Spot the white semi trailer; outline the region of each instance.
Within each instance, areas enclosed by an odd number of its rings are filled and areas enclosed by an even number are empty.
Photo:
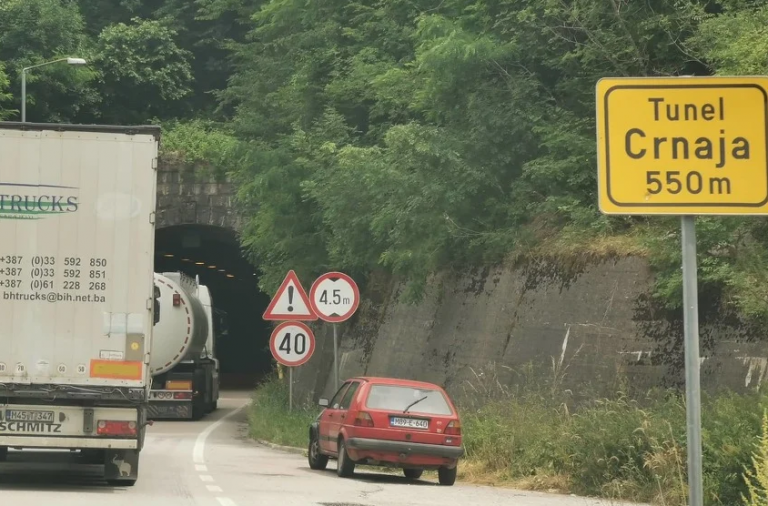
[[[153,420],[164,419],[198,419],[206,414],[216,410],[219,396],[219,363],[215,356],[216,329],[214,325],[212,301],[209,289],[198,280],[180,272],[165,272],[154,274],[155,285],[159,290],[159,318],[154,330],[153,347],[150,364],[150,371],[153,377],[149,405],[149,418]]]
[[[92,463],[104,465],[104,477],[113,484],[132,486],[138,478],[139,456],[144,444],[150,381],[150,353],[152,342],[156,175],[160,128],[142,127],[18,123],[0,122],[0,238],[0,378],[0,459],[12,467],[16,459],[8,459],[9,449],[76,450]]]

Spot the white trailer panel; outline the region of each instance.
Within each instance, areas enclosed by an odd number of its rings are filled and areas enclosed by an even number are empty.
[[[152,318],[155,195],[158,140],[154,134],[139,130],[135,132],[78,128],[23,130],[0,124],[0,234],[4,239],[0,245],[0,330],[0,383],[144,387],[149,384],[148,355],[151,346]]]

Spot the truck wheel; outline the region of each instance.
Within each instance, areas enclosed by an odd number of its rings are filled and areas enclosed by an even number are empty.
[[[205,412],[204,405],[200,402],[193,402],[192,407],[192,420],[195,421],[200,420],[204,416]]]
[[[136,480],[107,480],[108,485],[116,487],[131,487],[135,485],[136,484]]]

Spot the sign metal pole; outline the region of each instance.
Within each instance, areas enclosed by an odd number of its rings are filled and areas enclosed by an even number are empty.
[[[689,502],[690,506],[703,506],[702,448],[701,437],[700,361],[698,307],[696,241],[695,216],[681,216],[682,254],[685,358],[686,392],[688,470]]]

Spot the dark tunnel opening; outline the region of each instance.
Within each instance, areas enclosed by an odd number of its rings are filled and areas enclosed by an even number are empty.
[[[233,231],[220,227],[196,225],[181,225],[156,230],[155,249],[155,272],[173,272],[180,271],[192,277],[199,276],[200,283],[207,286],[211,293],[214,308],[226,313],[226,333],[220,335],[216,343],[216,355],[220,362],[220,372],[221,388],[251,388],[269,372],[271,367],[271,356],[268,345],[271,325],[261,318],[271,299],[257,288],[258,274],[253,266],[242,257],[236,235]]]

